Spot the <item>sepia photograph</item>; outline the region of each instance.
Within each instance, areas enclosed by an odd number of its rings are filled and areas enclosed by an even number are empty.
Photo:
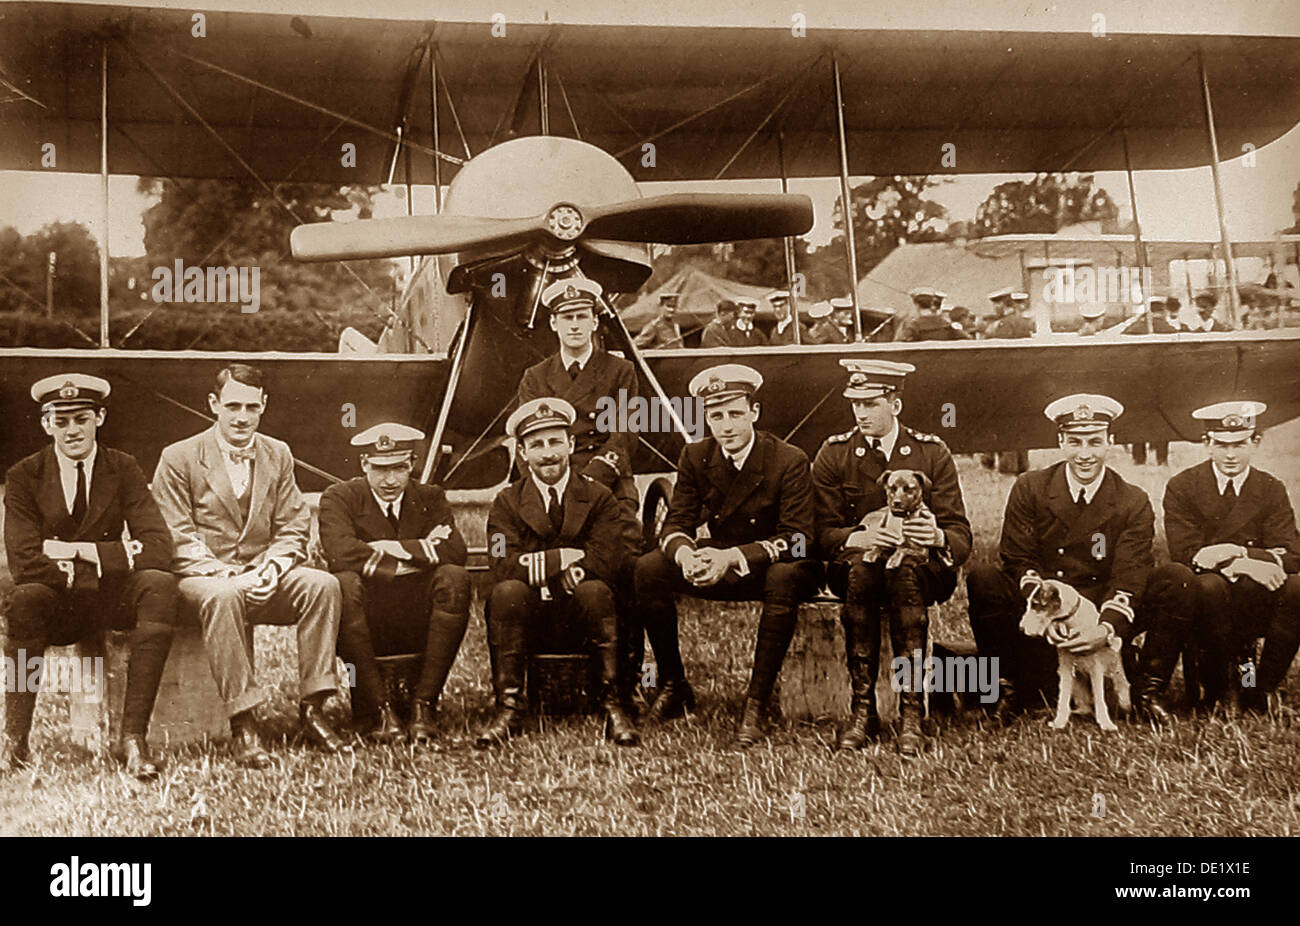
[[[1300,829],[1300,539],[1293,496],[1300,488],[1300,6],[1290,0],[978,0],[878,4],[801,0],[639,3],[628,0],[219,0],[203,5],[44,1],[0,3],[0,701],[0,838],[28,869],[28,894],[167,909],[217,856],[213,837],[366,837],[482,837],[964,837],[971,889],[1046,858],[1092,866],[1080,904],[1189,899],[1226,911],[1269,893],[1260,855]],[[908,878],[910,841],[854,842],[878,876]],[[305,838],[301,865],[325,866],[337,851]],[[1060,837],[1148,837],[1097,845]]]

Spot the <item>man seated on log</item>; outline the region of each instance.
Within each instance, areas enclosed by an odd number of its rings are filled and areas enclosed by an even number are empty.
[[[956,588],[957,572],[971,552],[972,536],[952,455],[940,438],[902,426],[898,419],[903,406],[901,391],[906,374],[915,370],[911,364],[872,360],[840,360],[850,375],[843,396],[849,400],[856,425],[852,430],[829,437],[817,452],[812,468],[819,550],[828,561],[828,582],[833,592],[845,602],[841,612],[852,691],[852,715],[838,739],[838,749],[855,749],[880,731],[874,693],[880,654],[882,614],[887,614],[894,655],[911,658],[915,650],[926,651],[927,606],[947,600]],[[922,476],[928,490],[917,512],[903,518],[889,518],[883,475],[894,470],[909,470]],[[901,730],[898,743],[901,753],[914,756],[921,750],[922,691],[900,691]],[[888,552],[908,543],[925,551],[923,558],[910,558],[887,571]]]
[[[1056,426],[1064,461],[1019,476],[1011,489],[1005,509],[1000,546],[1000,564],[979,564],[968,571],[969,618],[980,655],[999,657],[1001,693],[994,711],[999,722],[1039,702],[1043,693],[1053,697],[1058,664],[1057,646],[1081,655],[1111,644],[1116,637],[1127,640],[1153,564],[1154,517],[1150,500],[1142,489],[1129,483],[1104,464],[1114,444],[1110,428],[1124,407],[1108,395],[1075,394],[1050,402],[1043,412]],[[1045,638],[1027,636],[1018,629],[1026,599],[1040,579],[1054,579],[1069,585],[1098,607],[1100,620],[1094,629],[1057,638],[1055,622]]]
[[[133,456],[98,444],[97,432],[105,420],[110,384],[99,377],[70,373],[43,378],[32,386],[31,395],[41,408],[41,426],[52,444],[14,464],[5,477],[4,543],[16,587],[8,613],[3,652],[5,674],[44,656],[46,645],[68,645],[105,630],[129,630],[129,665],[123,709],[121,742],[111,746],[129,774],[146,782],[160,772],[146,745],[147,729],[171,643],[177,608],[176,580],[170,571],[172,538]],[[34,685],[46,679],[43,671],[27,677],[27,686],[19,686],[15,675],[5,687],[5,742],[0,754],[0,772],[21,767],[31,761],[28,741],[37,695]],[[102,677],[81,681],[103,687],[107,680]]]
[[[1206,406],[1191,413],[1203,424],[1208,459],[1171,477],[1162,502],[1171,561],[1153,571],[1146,596],[1151,605],[1138,673],[1133,692],[1134,707],[1158,723],[1170,719],[1161,697],[1185,641],[1194,636],[1200,644],[1199,673],[1209,707],[1228,694],[1227,711],[1267,710],[1268,698],[1283,680],[1300,645],[1300,537],[1285,485],[1275,477],[1250,465],[1262,436],[1257,419],[1268,407],[1261,402],[1231,401]],[[1266,641],[1254,677],[1235,677],[1236,657],[1260,635]]]
[[[408,736],[413,743],[433,739],[435,707],[467,628],[471,595],[469,575],[465,568],[467,549],[442,488],[412,481],[417,446],[426,436],[417,429],[396,423],[382,423],[353,436],[351,444],[359,449],[363,476],[326,488],[320,501],[319,532],[324,555],[343,592],[338,653],[355,671],[352,705],[353,726],[359,733],[380,743],[394,743]],[[421,654],[420,673],[412,694],[408,729],[404,729],[382,683],[376,657],[409,653]]]
[[[639,744],[637,728],[621,707],[618,691],[619,657],[618,624],[612,587],[625,556],[620,504],[604,485],[572,470],[574,407],[558,397],[542,397],[522,404],[507,420],[506,434],[513,438],[524,475],[499,493],[490,508],[487,525],[489,560],[494,584],[485,610],[496,703],[496,716],[475,740],[476,749],[498,746],[520,732],[527,709],[525,679],[529,654],[555,652],[554,646],[591,647],[599,661],[600,702],[605,716],[605,737],[624,747]]]
[[[329,573],[303,565],[310,528],[310,511],[294,479],[294,458],[287,444],[257,432],[268,401],[261,371],[243,364],[233,364],[219,371],[208,405],[217,421],[210,429],[163,448],[151,488],[171,531],[176,550],[171,569],[178,575],[182,610],[197,611],[213,675],[230,719],[236,762],[245,767],[267,770],[272,764],[259,735],[253,709],[267,699],[267,691],[255,685],[249,650],[253,623],[295,626],[297,631],[301,729],[308,742],[331,755],[347,749],[324,717],[323,704],[337,688],[335,664],[341,605],[339,582]]]
[[[761,739],[772,692],[795,629],[799,603],[813,596],[821,580],[822,566],[813,556],[814,505],[807,458],[803,451],[755,427],[761,409],[756,394],[763,381],[757,370],[738,364],[724,364],[704,370],[690,381],[689,392],[702,405],[710,436],[685,447],[677,465],[677,480],[657,549],[639,558],[635,574],[636,596],[657,662],[659,692],[647,715],[654,722],[679,716],[695,703],[679,652],[676,592],[717,600],[759,600],[763,602],[751,675],[737,741],[744,748]],[[696,536],[700,526],[708,526],[708,539]]]

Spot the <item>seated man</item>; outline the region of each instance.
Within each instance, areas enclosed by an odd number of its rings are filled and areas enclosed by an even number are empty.
[[[1039,692],[1054,692],[1058,645],[1081,655],[1110,644],[1115,637],[1127,638],[1153,562],[1154,516],[1147,494],[1104,465],[1113,443],[1110,428],[1124,407],[1108,396],[1077,394],[1055,400],[1046,407],[1045,415],[1056,424],[1064,460],[1044,469],[1031,471],[1018,477],[1007,500],[1001,536],[1001,565],[981,564],[968,571],[969,619],[981,657],[996,656],[1005,675],[994,715],[1000,720],[1036,703]],[[1057,638],[1054,623],[1046,639],[1026,636],[1018,628],[1034,578],[1053,579],[1068,584],[1099,608],[1100,621],[1094,630]]]
[[[717,304],[714,318],[703,328],[699,347],[704,348],[733,347],[743,346],[744,338],[736,326],[739,308],[735,302],[724,299]]]
[[[808,310],[807,314],[812,321],[802,342],[811,345],[849,343],[850,340],[832,318],[834,308],[829,301],[814,303]]]
[[[421,671],[412,696],[408,736],[416,743],[433,738],[435,707],[467,628],[471,593],[466,546],[454,522],[453,513],[441,488],[412,481],[415,451],[425,435],[416,428],[384,422],[352,437],[351,445],[361,448],[360,464],[364,475],[325,489],[320,501],[319,532],[324,555],[342,590],[342,610],[338,649],[343,660],[355,668],[355,685],[352,695],[353,725],[359,732],[381,743],[395,742],[405,735],[395,711],[384,692],[375,655],[422,653]]]
[[[939,437],[914,431],[899,424],[904,376],[915,369],[911,364],[869,360],[841,360],[850,377],[842,395],[850,401],[856,428],[828,438],[817,452],[812,468],[818,547],[828,561],[828,583],[835,594],[846,602],[841,611],[852,690],[852,716],[838,739],[839,749],[856,749],[880,729],[875,703],[875,687],[879,665],[882,611],[888,614],[893,653],[900,655],[926,650],[927,606],[949,599],[957,584],[957,571],[970,554],[972,536],[952,455]],[[886,471],[904,469],[922,474],[930,484],[924,506],[893,528],[880,515],[887,505],[885,489],[877,482]],[[899,750],[915,756],[921,749],[922,691],[900,692],[901,728]],[[928,550],[925,562],[905,562],[887,573],[885,555],[873,556],[870,551],[895,548],[907,542]]]
[[[147,729],[171,643],[177,605],[176,582],[170,571],[172,540],[136,461],[130,455],[98,444],[96,431],[105,422],[110,383],[98,377],[69,373],[44,378],[33,385],[31,395],[41,407],[41,427],[52,438],[50,446],[16,463],[5,476],[4,544],[16,586],[8,615],[3,654],[7,672],[43,654],[47,645],[69,645],[103,629],[129,630],[130,657],[122,718],[122,742],[114,750],[129,774],[141,780],[155,779],[159,770],[146,745]],[[29,762],[28,738],[37,696],[36,690],[21,690],[11,682],[5,686],[5,744],[0,756],[0,772]]]
[[[724,364],[704,370],[690,381],[689,392],[702,403],[710,437],[685,446],[677,466],[677,480],[657,549],[639,558],[635,573],[636,596],[657,662],[659,692],[647,715],[655,722],[678,716],[695,702],[679,653],[676,592],[718,600],[759,600],[763,601],[752,672],[737,738],[743,748],[759,741],[773,688],[796,627],[798,605],[815,593],[821,579],[821,564],[813,558],[814,505],[807,458],[801,450],[755,427],[761,409],[754,395],[763,383],[760,373],[742,364]],[[697,540],[696,530],[707,524],[710,538]]]
[[[338,687],[334,663],[340,616],[340,585],[331,574],[304,566],[310,523],[309,509],[294,479],[294,459],[287,444],[256,432],[268,400],[260,370],[243,364],[233,364],[220,370],[208,403],[217,423],[207,430],[163,449],[151,488],[171,532],[176,549],[172,569],[178,575],[182,609],[197,611],[217,688],[226,705],[235,742],[235,760],[248,768],[265,769],[272,765],[255,727],[254,708],[266,699],[266,692],[255,686],[249,652],[253,622],[296,626],[300,683],[300,720],[307,739],[325,752],[336,753],[345,748],[322,714],[323,703]]]
[[[894,340],[911,342],[933,340],[963,340],[970,339],[970,335],[953,325],[938,312],[948,295],[929,286],[920,286],[908,291],[916,309],[916,314],[906,321],[896,332]]]
[[[514,439],[524,476],[501,491],[492,503],[487,522],[489,557],[494,584],[485,611],[497,712],[491,724],[480,733],[474,745],[481,749],[499,745],[520,732],[526,709],[525,675],[529,653],[554,652],[553,647],[590,645],[599,659],[600,701],[605,714],[605,736],[621,746],[637,746],[640,734],[621,706],[618,692],[619,658],[618,627],[612,585],[624,556],[622,515],[617,501],[607,488],[570,468],[575,411],[568,402],[552,396],[525,402],[507,419],[506,434]]]
[[[636,347],[643,349],[681,349],[684,345],[681,329],[676,316],[679,300],[679,294],[675,292],[663,292],[658,297],[660,314],[645,326],[636,336],[634,342]]]
[[[997,319],[986,329],[985,338],[998,339],[1031,338],[1034,334],[1035,326],[1033,321],[1024,314],[1029,308],[1029,295],[1024,292],[1016,291],[1014,287],[1004,287],[988,294],[987,298],[997,309]]]
[[[1300,643],[1300,537],[1286,487],[1276,477],[1250,466],[1262,436],[1256,420],[1267,408],[1260,402],[1232,401],[1204,407],[1191,414],[1204,425],[1208,459],[1175,475],[1167,483],[1163,506],[1171,562],[1154,570],[1149,584],[1146,633],[1134,690],[1134,707],[1157,721],[1168,720],[1168,711],[1160,698],[1187,636],[1194,633],[1200,639],[1200,677],[1210,706],[1228,692],[1231,708],[1266,709],[1268,696],[1285,677]],[[1262,634],[1265,641],[1256,676],[1230,685],[1233,663],[1244,647]]]
[[[749,347],[765,346],[768,342],[766,335],[756,327],[755,322],[758,304],[755,300],[747,298],[737,300],[738,312],[737,319],[735,324],[738,342],[736,346]]]
[[[783,290],[776,290],[766,297],[772,307],[776,320],[769,337],[769,343],[773,345],[788,345],[807,342],[807,328],[802,321],[798,321],[793,317],[789,293]]]

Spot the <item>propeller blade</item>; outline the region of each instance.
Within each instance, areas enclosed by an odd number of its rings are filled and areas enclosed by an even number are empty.
[[[814,214],[810,197],[800,194],[740,194],[684,193],[650,197],[584,209],[587,222],[585,233],[593,238],[671,244],[691,244],[799,235],[812,228]]]
[[[454,253],[474,248],[506,246],[533,238],[546,227],[541,218],[499,219],[444,214],[426,215],[339,222],[322,222],[299,226],[291,232],[291,251],[296,259],[310,261],[368,259],[410,255]]]

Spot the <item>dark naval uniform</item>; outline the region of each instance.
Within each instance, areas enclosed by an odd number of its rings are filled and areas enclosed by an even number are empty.
[[[792,316],[783,329],[779,329],[779,323],[774,324],[768,337],[768,344],[773,345],[790,345],[796,343],[796,328],[799,328],[799,343],[809,343],[809,335],[807,326],[801,321],[796,322]]]
[[[1043,639],[1024,636],[1017,627],[1025,606],[1019,583],[1031,570],[1042,578],[1063,581],[1105,611],[1102,616],[1121,638],[1128,638],[1135,612],[1153,565],[1154,516],[1148,495],[1107,467],[1092,501],[1080,506],[1070,497],[1065,461],[1018,476],[1007,501],[1000,543],[1001,565],[985,564],[970,569],[967,581],[970,621],[981,656],[999,656],[1002,672],[1016,685],[1052,686],[1057,666],[1055,648]]]
[[[918,314],[904,323],[894,340],[912,342],[934,340],[969,340],[971,336],[938,314],[926,312]]]
[[[676,593],[721,600],[762,600],[763,606],[747,698],[766,705],[794,631],[799,603],[814,594],[821,578],[820,564],[814,559],[814,504],[807,457],[801,450],[766,432],[756,430],[752,447],[740,471],[724,455],[715,437],[686,445],[677,464],[677,481],[657,548],[638,559],[635,574],[636,597],[657,661],[661,694],[666,685],[684,686],[685,674],[678,646]],[[685,580],[674,556],[683,548],[740,548],[749,571],[739,576],[733,568],[713,586],[698,587]],[[708,539],[697,540],[696,531],[707,525]]]
[[[1035,324],[1030,318],[1017,314],[1009,314],[1000,318],[987,328],[984,337],[988,339],[1000,338],[1007,339],[1029,338],[1033,336],[1035,331]]]
[[[745,345],[745,339],[734,324],[725,324],[715,318],[705,326],[701,335],[700,348],[737,347]]]
[[[173,553],[172,537],[134,457],[99,444],[95,451],[87,498],[84,483],[78,482],[83,497],[68,511],[56,452],[51,445],[19,461],[8,470],[5,480],[4,543],[16,587],[8,611],[3,655],[14,666],[20,658],[41,657],[47,645],[66,646],[105,629],[129,630],[130,661],[122,720],[123,735],[144,739],[170,646],[178,605],[177,581],[169,569]],[[37,696],[35,691],[8,691],[5,698],[5,728],[11,757],[26,761],[27,740]],[[53,560],[43,553],[46,540],[94,544],[99,564],[79,560]],[[143,777],[157,775],[145,751]]]
[[[650,322],[636,335],[634,342],[636,347],[643,349],[668,349],[685,347],[679,324],[674,320],[669,320],[661,315]]]
[[[338,651],[345,662],[355,667],[356,685],[352,694],[353,719],[358,722],[371,721],[385,699],[375,657],[422,652],[422,665],[413,698],[435,706],[467,628],[471,583],[466,569],[467,549],[442,488],[411,481],[403,491],[394,527],[364,476],[328,487],[321,496],[319,518],[320,541],[330,570],[337,576],[343,594]],[[371,541],[398,540],[409,560],[373,549]]]
[[[1154,618],[1180,622],[1178,637],[1194,634],[1201,646],[1201,675],[1207,701],[1213,704],[1226,690],[1235,658],[1245,645],[1262,635],[1266,639],[1253,689],[1261,695],[1274,689],[1284,678],[1300,644],[1300,537],[1285,485],[1273,476],[1251,466],[1238,496],[1230,484],[1220,494],[1212,462],[1206,461],[1175,474],[1167,484],[1163,503],[1166,533],[1171,561],[1153,572],[1148,593]],[[1287,575],[1284,585],[1273,592],[1245,575],[1231,582],[1216,569],[1202,570],[1192,563],[1199,549],[1219,544],[1232,544],[1244,548],[1246,558],[1279,564]]]

